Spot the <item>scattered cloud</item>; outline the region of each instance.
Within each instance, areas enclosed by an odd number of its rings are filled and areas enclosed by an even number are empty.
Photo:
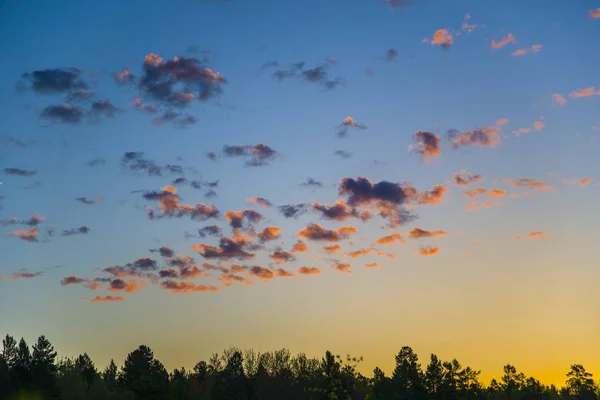
[[[566,104],[567,100],[561,95],[556,93],[552,95],[552,98],[555,104],[562,105]]]
[[[539,52],[542,48],[544,46],[537,44],[539,45],[534,45],[529,48],[519,49],[518,49],[511,53],[512,56],[522,56],[531,53],[535,53]]]
[[[105,199],[101,196],[98,196],[94,198],[81,197],[77,197],[76,200],[84,204],[89,204],[87,205],[94,204],[101,202]]]
[[[343,159],[348,159],[352,157],[353,153],[341,150],[338,150],[333,153],[336,156],[338,156]]]
[[[302,186],[315,188],[313,189],[322,188],[324,187],[323,183],[318,181],[314,179],[309,177],[305,182],[300,185]]]
[[[5,174],[10,175],[22,176],[23,177],[32,176],[37,174],[37,170],[27,170],[16,168],[5,168],[4,171]]]
[[[92,303],[113,302],[120,302],[124,301],[124,297],[122,296],[116,296],[109,295],[105,296],[95,296],[94,298],[87,300]]]
[[[83,234],[86,235],[91,230],[89,227],[85,226],[80,226],[82,227],[66,230],[64,230],[61,235],[64,236],[70,236],[79,234]]]
[[[479,182],[485,179],[484,176],[467,172],[464,169],[452,175],[452,181],[455,186],[463,187],[475,183]]]
[[[48,120],[52,123],[77,124],[81,122],[83,118],[84,114],[78,107],[70,105],[65,103],[66,104],[55,105],[51,105],[46,107],[41,111],[40,116],[42,118]]]
[[[298,204],[291,204],[279,206],[277,207],[281,214],[286,218],[296,218],[301,215],[308,211],[310,205],[305,203],[300,203]]]
[[[240,211],[226,211],[225,215],[225,219],[230,222],[230,226],[234,229],[242,229],[244,220],[248,222],[256,223],[260,222],[262,218],[261,214],[252,209],[247,209]]]
[[[236,236],[232,238],[224,237],[220,237],[218,247],[205,244],[194,244],[191,246],[191,250],[198,253],[207,259],[220,259],[224,260],[231,259],[240,259],[245,260],[254,258],[255,254],[249,252],[245,250],[250,243],[250,239],[245,236]]]
[[[422,256],[431,256],[436,254],[439,253],[440,249],[438,246],[424,246],[419,249],[419,255]]]
[[[352,117],[348,116],[346,116],[343,122],[340,124],[338,132],[338,136],[341,137],[346,137],[348,134],[348,130],[352,128],[353,129],[358,129],[362,130],[367,129],[366,125],[356,122]]]
[[[409,238],[417,239],[424,238],[429,238],[445,236],[447,235],[447,232],[440,230],[433,231],[429,231],[418,228],[413,228],[409,233]]]
[[[344,80],[340,77],[332,78],[329,77],[329,70],[332,65],[338,64],[330,59],[325,63],[313,68],[305,69],[305,62],[298,62],[291,65],[287,70],[281,69],[277,69],[272,75],[279,81],[283,81],[289,79],[296,78],[306,82],[318,85],[328,90],[333,89],[344,84]],[[272,62],[268,65],[277,67],[279,66],[276,62]]]
[[[280,238],[280,235],[281,229],[277,227],[271,226],[267,227],[265,227],[262,231],[258,232],[257,235],[261,242],[263,242],[275,240]]]
[[[365,268],[374,268],[378,267],[378,264],[374,262],[375,263],[371,263],[365,264]]]
[[[299,274],[304,275],[317,275],[321,274],[321,270],[319,268],[313,267],[302,266],[298,271]]]
[[[39,232],[36,228],[31,228],[33,229],[28,229],[26,230],[20,229],[10,233],[10,236],[12,236],[20,239],[27,242],[38,242],[38,238]]]
[[[593,9],[588,11],[588,16],[589,14],[590,18],[596,19],[600,19],[600,8],[596,8],[598,9]]]
[[[553,190],[555,188],[551,185],[534,179],[522,178],[515,180],[507,178],[497,180],[497,181],[514,187],[525,188],[531,188],[541,192]]]
[[[394,60],[399,54],[398,50],[394,49],[395,48],[392,48],[388,49],[385,55],[385,60],[389,62]]]
[[[195,284],[191,282],[185,281],[180,281],[166,280],[160,283],[161,289],[166,290],[170,292],[175,294],[179,294],[199,292],[215,292],[219,290],[218,287],[211,285]]]
[[[547,238],[544,233],[545,232],[541,232],[537,231],[538,232],[532,232],[527,235],[528,238],[534,240],[538,240],[542,241],[547,240]]]
[[[317,224],[310,224],[301,230],[297,232],[298,237],[314,241],[318,241],[335,242],[346,239],[352,234],[358,232],[356,228],[352,226],[345,226],[338,228],[335,230],[329,230],[324,228]]]
[[[336,264],[332,264],[330,267],[340,272],[347,273],[351,273],[351,265],[348,263],[334,263]]]
[[[257,204],[264,208],[268,208],[272,206],[271,202],[268,200],[264,198],[260,197],[254,197],[256,198],[252,198],[246,199],[246,202],[250,204]]]
[[[591,87],[580,89],[575,90],[569,94],[570,97],[579,98],[584,97],[588,97],[596,95],[600,95],[600,89],[598,90],[595,89],[595,86],[591,86]]]
[[[515,37],[510,33],[508,35],[497,42],[495,40],[491,40],[491,47],[493,50],[497,50],[511,43],[514,44],[516,43]]]
[[[269,256],[276,264],[282,264],[290,261],[294,261],[295,259],[294,255],[291,253],[285,251],[279,250],[271,253]]]
[[[348,207],[343,199],[340,199],[332,205],[324,205],[317,202],[313,203],[312,208],[314,211],[320,214],[322,218],[337,221],[344,221],[350,218],[358,218],[365,222],[372,218],[372,213],[368,210],[359,211],[354,207]]]
[[[24,73],[21,78],[31,83],[31,89],[35,92],[45,94],[67,93],[69,92],[87,88],[87,84],[81,79],[81,70],[74,68],[67,68],[65,69],[55,68],[53,69],[37,70],[30,73]]]
[[[386,236],[380,238],[375,241],[375,244],[380,245],[385,245],[400,244],[405,245],[406,243],[401,233],[395,233],[390,235]]]
[[[448,136],[450,140],[450,144],[453,149],[457,149],[463,146],[470,145],[484,147],[495,147],[501,144],[500,137],[497,126],[491,126],[487,125],[480,129],[476,128],[462,132],[452,129],[448,131]]]
[[[415,146],[414,144],[409,146],[409,151],[418,153],[421,157],[424,162],[430,162],[436,157],[442,154],[440,137],[434,133],[422,131],[419,131],[413,134],[413,138],[416,142]]]
[[[334,244],[336,245],[331,245],[323,247],[320,249],[330,254],[332,254],[341,251],[341,246],[338,244]]]
[[[199,236],[203,238],[207,236],[220,236],[221,234],[221,228],[216,225],[211,225],[198,229],[198,232]]]
[[[305,252],[308,250],[308,245],[305,243],[301,241],[299,241],[293,245],[292,248],[292,252],[298,252],[296,253]]]
[[[258,144],[256,145],[225,145],[222,150],[221,154],[226,157],[244,157],[248,159],[245,164],[247,166],[253,167],[269,165],[269,162],[276,158],[279,153],[266,144]]]

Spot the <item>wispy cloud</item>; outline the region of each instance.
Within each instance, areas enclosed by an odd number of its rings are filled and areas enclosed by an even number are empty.
[[[585,97],[589,97],[597,95],[600,95],[600,89],[598,90],[595,89],[595,86],[591,86],[586,88],[574,90],[568,95],[571,97],[578,98]]]
[[[490,45],[493,50],[497,50],[511,43],[514,44],[516,43],[516,40],[514,36],[510,33],[508,35],[497,42],[496,41],[492,39]]]
[[[535,53],[540,52],[543,46],[538,44],[539,45],[534,45],[529,48],[518,49],[511,53],[512,56],[522,56],[531,53]]]

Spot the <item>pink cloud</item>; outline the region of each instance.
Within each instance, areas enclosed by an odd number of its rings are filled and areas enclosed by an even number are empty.
[[[506,37],[497,42],[494,40],[491,41],[491,47],[494,51],[495,50],[499,49],[509,44],[510,43],[515,44],[516,42],[515,38],[514,37],[510,32]]]

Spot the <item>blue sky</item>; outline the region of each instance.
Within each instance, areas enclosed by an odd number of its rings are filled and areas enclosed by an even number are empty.
[[[551,382],[562,381],[569,363],[588,361],[586,368],[600,372],[597,321],[576,319],[579,348],[567,332],[538,333],[561,316],[570,321],[574,308],[589,316],[598,311],[591,292],[585,302],[577,297],[597,278],[593,236],[599,222],[594,205],[598,196],[599,96],[569,96],[575,91],[599,86],[597,42],[600,19],[590,17],[598,2],[419,1],[402,8],[372,0],[344,2],[218,1],[130,2],[51,2],[5,0],[0,11],[3,63],[0,103],[4,109],[0,145],[0,167],[38,171],[31,177],[2,174],[0,219],[25,220],[35,213],[47,218],[39,225],[39,242],[31,243],[10,235],[24,224],[0,225],[0,295],[2,327],[11,334],[32,338],[45,333],[63,353],[74,355],[87,350],[100,364],[122,357],[141,341],[150,345],[169,367],[189,365],[229,345],[270,349],[283,346],[317,355],[327,349],[362,354],[367,374],[376,364],[390,372],[394,355],[402,345],[412,345],[424,359],[432,352],[482,369],[485,377],[497,375],[505,362],[513,362]],[[217,238],[186,238],[184,234],[215,223],[231,236],[224,212],[252,207],[264,215],[256,230],[269,226],[281,227],[281,239],[269,243],[245,264],[297,272],[301,266],[320,268],[322,274],[223,286],[216,276],[197,278],[193,284],[218,285],[217,293],[172,294],[153,281],[140,293],[93,292],[81,285],[60,285],[64,276],[103,277],[100,269],[152,256],[165,268],[165,260],[149,250],[163,246],[193,256],[199,267],[206,259],[190,250],[192,243],[217,244]],[[139,78],[145,57],[152,52],[165,59],[208,56],[207,67],[227,78],[222,94],[206,102],[194,101],[187,110],[198,122],[182,129],[168,123],[157,126],[149,115],[130,106],[140,92],[138,84],[118,86],[111,75],[128,67]],[[421,192],[443,184],[448,190],[439,204],[415,207],[420,219],[390,230],[381,219],[330,221],[311,211],[296,219],[285,219],[275,205],[321,202],[326,205],[347,197],[337,194],[341,178],[362,176],[370,181],[407,182]],[[141,176],[121,167],[122,155],[136,150],[159,165],[180,164],[187,179],[219,180],[216,198],[203,198],[205,190],[177,187],[182,204],[214,203],[222,218],[199,223],[186,218],[149,219],[144,207],[158,205],[133,190],[158,191],[178,176]],[[120,110],[114,117],[84,118],[79,124],[49,123],[40,117],[44,107],[64,103],[66,94],[36,94],[20,76],[37,70],[76,67],[96,100],[108,100]],[[363,248],[383,236],[401,232],[408,243],[378,249],[395,255],[393,261],[373,254],[358,258],[325,254],[318,249],[331,243],[308,242],[313,258],[297,253],[295,261],[275,266],[267,255],[278,248],[289,251],[309,222],[331,229],[352,224],[359,232],[338,244],[347,252]],[[264,64],[276,60],[282,70],[302,60],[307,70],[324,64],[328,58],[338,60],[328,66],[329,79],[340,77],[345,83],[331,90],[297,77],[278,81]],[[263,143],[278,151],[268,166],[245,167],[243,157],[208,159],[208,151],[220,152],[224,145],[255,145]],[[466,145],[452,150],[445,131],[492,127],[502,118],[509,121],[497,128],[503,143],[495,147]],[[418,130],[439,136],[441,154],[428,163],[409,149]],[[468,211],[465,191],[477,188],[505,190],[505,198],[493,199],[493,207]],[[513,187],[495,180],[529,178],[554,186],[546,192]],[[466,188],[451,183],[452,176],[463,169],[486,178]],[[423,41],[444,28],[454,37],[449,50]],[[448,231],[445,237],[417,240],[407,238],[410,229]],[[349,128],[345,139],[335,135],[347,115],[368,128]],[[124,295],[124,302],[91,305],[86,299],[108,295]],[[330,267],[330,257],[352,264],[352,274],[340,273]],[[419,245],[439,246],[439,254],[419,258]],[[275,206],[265,209],[244,201],[259,195]],[[86,235],[61,236],[60,232],[84,226],[92,230]],[[13,280],[13,272],[44,272],[31,279]],[[496,50],[490,47],[510,33],[516,41]],[[314,190],[300,185],[310,176],[325,186]],[[105,199],[91,206],[74,200],[81,196]],[[544,232],[547,241],[526,240],[530,232]],[[511,53],[537,45],[542,49],[520,56]],[[540,334],[539,344],[524,348],[531,334]],[[543,360],[549,350],[558,352],[551,366]],[[89,168],[88,161],[102,157],[106,164]],[[332,154],[339,149],[353,154],[346,160]],[[384,60],[391,47],[399,52],[392,61]],[[470,33],[460,28],[464,22],[477,26]],[[515,135],[519,127],[532,129],[527,134]],[[541,130],[532,128],[536,120],[545,123]],[[50,226],[57,232],[49,238],[44,234]],[[481,348],[495,349],[482,359]],[[515,200],[509,194],[532,192]],[[15,139],[27,144],[25,148],[14,147]],[[519,333],[505,329],[520,323]],[[567,103],[552,100],[559,93]]]

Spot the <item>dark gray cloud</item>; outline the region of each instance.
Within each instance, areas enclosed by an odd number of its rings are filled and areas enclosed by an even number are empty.
[[[323,184],[320,182],[314,179],[309,177],[305,182],[300,185],[302,186],[314,188],[323,188]]]
[[[287,69],[277,69],[272,75],[279,81],[295,78],[324,87],[326,89],[333,89],[345,82],[341,77],[331,78],[329,72],[330,66],[338,63],[336,62],[331,62],[332,58],[327,62],[313,68],[305,68],[305,62],[298,62],[293,64]],[[266,67],[272,67],[279,68],[279,64],[273,61],[263,65],[263,69]]]
[[[51,105],[44,108],[40,113],[40,117],[54,123],[76,124],[80,123],[83,118],[84,114],[78,107],[67,104],[62,104],[58,105]]]
[[[298,204],[291,204],[279,206],[277,207],[281,214],[286,218],[296,218],[301,215],[308,211],[310,205],[305,203],[300,203]]]
[[[70,236],[80,234],[85,234],[87,235],[91,229],[89,227],[85,226],[80,226],[82,227],[66,230],[64,230],[61,235],[64,236]]]
[[[100,101],[96,101],[92,103],[91,110],[92,114],[97,115],[103,115],[109,117],[114,117],[115,113],[121,111],[116,107],[108,100],[102,100]]]
[[[192,246],[192,250],[197,252],[207,259],[250,259],[254,257],[254,254],[245,250],[249,242],[241,238],[234,238],[220,237],[218,247],[204,244],[196,244]]]
[[[168,109],[158,116],[153,118],[152,122],[156,125],[161,125],[168,122],[173,123],[173,125],[180,128],[184,128],[197,122],[197,118],[192,115],[184,113],[178,112],[173,111],[172,109]]]
[[[104,200],[101,196],[99,196],[95,198],[79,197],[77,197],[76,200],[84,204],[89,204],[87,205],[95,204]]]
[[[216,225],[211,225],[198,229],[198,235],[203,238],[207,236],[215,236],[217,237],[221,235],[221,228]]]
[[[87,163],[88,166],[93,167],[99,166],[101,165],[105,165],[106,163],[105,159],[101,158],[94,158]]]
[[[333,153],[333,154],[342,158],[343,159],[350,159],[353,154],[353,153],[341,150],[338,150]]]
[[[80,78],[82,70],[72,68],[68,68],[64,69],[56,68],[54,69],[37,70],[30,73],[26,73],[22,75],[23,79],[30,82],[32,90],[38,93],[50,94],[57,93],[65,93],[75,90],[86,89],[87,87],[86,83]]]
[[[245,162],[247,166],[265,166],[278,155],[277,151],[265,144],[259,144],[255,145],[225,145],[220,153],[226,157],[244,157],[249,159]]]
[[[153,161],[144,158],[144,152],[127,152],[121,157],[122,167],[133,172],[140,172],[152,176],[160,176],[164,173],[183,175],[183,170],[182,166],[169,164],[163,165],[158,165]]]
[[[397,57],[399,53],[396,49],[392,48],[388,49],[385,56],[385,60],[388,61],[392,61]]]
[[[16,168],[5,168],[4,171],[5,174],[9,175],[24,176],[22,177],[35,175],[38,172],[35,170],[27,170]]]
[[[174,256],[176,254],[175,253],[171,248],[164,246],[162,246],[158,249],[150,249],[151,252],[159,252],[162,257],[166,257],[169,258]]]
[[[346,137],[348,134],[349,129],[357,129],[362,130],[367,129],[367,126],[363,124],[356,122],[352,117],[348,116],[344,118],[344,121],[339,125],[338,132],[338,136],[341,137]]]

